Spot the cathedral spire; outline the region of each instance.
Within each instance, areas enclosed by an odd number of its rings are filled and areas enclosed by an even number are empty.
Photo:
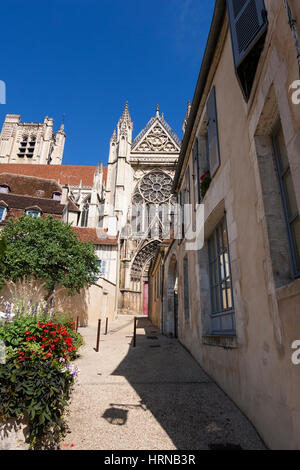
[[[121,119],[122,119],[126,120],[131,121],[130,114],[129,115],[129,110],[128,101],[126,101],[123,112]]]
[[[111,142],[117,142],[117,133],[115,128],[114,130],[111,138]]]

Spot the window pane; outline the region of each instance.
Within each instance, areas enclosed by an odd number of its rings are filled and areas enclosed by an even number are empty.
[[[295,248],[296,262],[298,272],[300,272],[300,219],[298,216],[293,222],[291,225],[291,228],[294,241]]]
[[[282,127],[280,127],[280,129],[276,137],[277,150],[280,167],[281,171],[284,171],[287,167],[288,169],[289,163],[287,153],[287,151],[284,139]]]
[[[292,177],[290,170],[289,169],[285,175],[284,174],[283,181],[284,187],[286,195],[287,206],[288,210],[288,215],[290,218],[295,216],[298,212],[297,204]]]

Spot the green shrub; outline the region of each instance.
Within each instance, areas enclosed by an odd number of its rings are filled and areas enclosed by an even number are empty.
[[[0,328],[0,340],[4,341],[6,348],[6,363],[0,366],[0,417],[4,422],[10,419],[24,419],[28,422],[27,435],[27,440],[32,448],[55,448],[66,429],[63,413],[68,401],[77,372],[76,368],[72,367],[69,362],[76,358],[77,352],[82,343],[81,335],[74,331],[74,322],[70,318],[62,316],[50,318],[38,317],[30,315],[18,318],[10,323],[3,324]]]
[[[1,418],[4,422],[10,419],[25,419],[28,423],[26,441],[30,444],[31,448],[38,449],[55,448],[60,440],[64,435],[67,429],[64,419],[64,411],[70,396],[71,388],[75,378],[68,371],[64,371],[60,363],[55,364],[53,361],[26,361],[20,364],[15,360],[10,359],[5,364],[0,367],[0,393],[1,397],[0,410],[0,414]]]

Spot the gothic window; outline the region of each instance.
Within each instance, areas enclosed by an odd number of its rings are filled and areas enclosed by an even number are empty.
[[[30,141],[27,147],[27,156],[28,158],[32,158],[33,156],[35,146],[36,142],[36,138],[33,136]]]
[[[18,157],[23,158],[26,156],[28,158],[32,158],[33,156],[34,151],[36,142],[36,138],[35,136],[31,136],[30,141],[28,135],[24,135],[20,144],[19,150]]]
[[[165,202],[169,199],[171,195],[172,185],[172,180],[170,176],[162,172],[152,172],[144,176],[140,183],[139,189],[141,194],[145,200],[151,203],[156,204],[161,204]]]
[[[23,158],[24,158],[27,146],[28,141],[28,137],[29,136],[25,135],[22,137],[22,141],[20,143],[19,152],[18,157]]]
[[[87,227],[88,223],[89,207],[89,201],[87,201],[84,205],[82,210],[81,219],[81,227]]]

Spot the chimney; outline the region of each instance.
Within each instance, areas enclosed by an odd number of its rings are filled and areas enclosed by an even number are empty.
[[[61,204],[66,205],[68,202],[68,187],[69,186],[65,185],[62,187],[62,191]]]

